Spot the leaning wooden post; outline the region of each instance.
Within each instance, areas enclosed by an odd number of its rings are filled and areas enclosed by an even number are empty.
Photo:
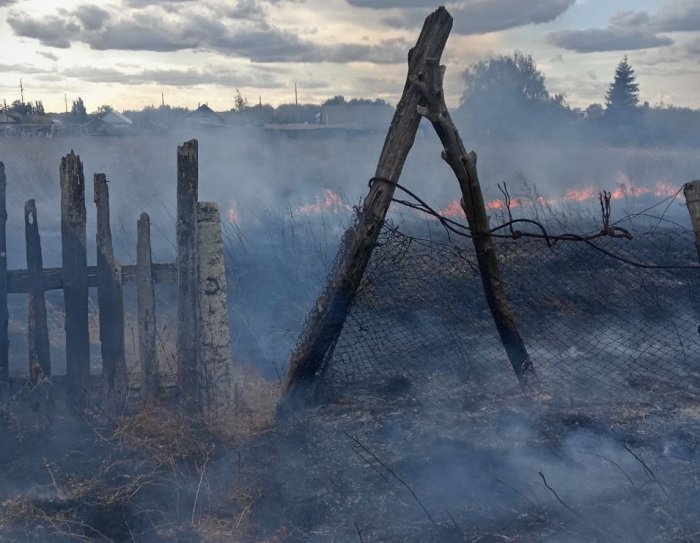
[[[419,113],[424,116],[431,122],[443,145],[442,157],[452,169],[458,180],[462,194],[462,205],[472,234],[477,260],[488,305],[507,354],[518,379],[524,384],[533,369],[529,356],[518,330],[507,300],[500,273],[497,255],[490,229],[489,220],[482,193],[476,167],[476,153],[467,153],[456,127],[452,121],[444,99],[443,82],[445,67],[439,65],[439,59],[431,58],[426,64],[426,69],[412,77],[412,83],[425,99],[425,105],[418,108]]]
[[[103,386],[108,406],[115,412],[119,412],[126,398],[128,383],[126,363],[124,335],[124,307],[121,277],[121,268],[114,258],[110,218],[109,195],[108,181],[104,173],[94,174],[94,199],[96,206],[97,281]]]
[[[136,270],[138,319],[139,356],[141,364],[142,386],[142,400],[146,403],[154,403],[158,397],[158,386],[155,317],[155,301],[150,234],[150,217],[144,212],[138,222],[137,229],[138,233],[137,244],[137,272]]]
[[[395,190],[393,183],[398,182],[404,163],[413,144],[420,119],[417,108],[423,98],[410,84],[410,76],[423,71],[426,58],[440,58],[452,27],[452,18],[445,8],[441,7],[427,18],[415,47],[410,50],[408,57],[408,77],[385,141],[375,174],[375,178],[389,181],[372,183],[354,225],[345,232],[339,250],[335,267],[324,292],[317,300],[308,318],[308,324],[291,359],[285,385],[286,404],[290,406],[290,400],[308,398],[319,371],[327,361],[332,350],[339,337],[350,306],[356,294],[380,233]]]
[[[219,209],[215,203],[199,202],[197,209],[198,290],[199,314],[199,348],[197,373],[198,387],[198,404],[207,418],[219,420],[225,415],[231,404],[233,385],[230,330],[228,316],[227,287],[222,230]]]
[[[700,180],[696,180],[685,184],[683,188],[686,201],[686,206],[688,210],[690,217],[695,237],[695,242],[696,250],[700,259]]]
[[[9,379],[9,338],[8,325],[9,319],[8,298],[7,261],[6,228],[7,217],[6,202],[6,177],[4,164],[0,160],[0,383],[5,382]]]
[[[198,344],[197,255],[196,217],[198,193],[198,142],[194,139],[177,148],[177,229],[176,233],[178,254],[177,259],[178,298],[177,327],[178,382],[186,404],[195,407],[197,396],[197,348]]]
[[[88,316],[88,277],[86,247],[86,222],[85,189],[83,166],[79,157],[73,151],[62,159],[60,169],[61,197],[61,228],[62,250],[63,284],[65,312],[67,382],[67,388],[71,398],[76,405],[81,406],[85,404],[90,368],[90,348]]]
[[[50,348],[48,332],[43,276],[43,262],[41,244],[35,200],[31,199],[25,203],[24,211],[28,291],[28,335],[29,373],[31,382],[36,383],[40,374],[39,369],[47,377],[51,376]]]

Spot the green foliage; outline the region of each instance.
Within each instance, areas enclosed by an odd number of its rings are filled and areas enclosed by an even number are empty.
[[[627,114],[634,110],[638,103],[639,99],[639,86],[636,82],[635,72],[629,63],[626,55],[616,68],[613,82],[610,85],[605,97],[607,112],[613,114]]]
[[[247,98],[243,97],[239,89],[236,89],[236,94],[234,100],[234,106],[232,111],[237,112],[241,112],[246,110],[249,106]]]
[[[77,100],[74,100],[72,106],[70,116],[71,121],[76,123],[83,122],[87,119],[87,113],[86,108],[81,97],[78,97]]]
[[[104,105],[99,106],[96,111],[95,113],[100,117],[101,117],[108,113],[113,111],[113,107],[107,104],[102,104]]]
[[[500,137],[514,136],[523,131],[551,130],[554,125],[573,120],[576,115],[568,108],[564,94],[550,95],[545,85],[545,79],[531,56],[517,51],[509,55],[502,55],[482,60],[468,68],[463,74],[464,92],[455,117],[469,126],[469,130]]]

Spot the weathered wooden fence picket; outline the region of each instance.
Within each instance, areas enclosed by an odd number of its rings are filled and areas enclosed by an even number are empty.
[[[177,261],[170,263],[152,263],[149,215],[143,213],[138,221],[137,263],[122,265],[115,260],[112,243],[108,180],[104,173],[94,174],[94,202],[96,206],[96,266],[87,266],[87,235],[84,174],[81,158],[72,151],[62,159],[60,167],[62,268],[43,268],[38,211],[34,200],[27,201],[24,209],[27,269],[8,270],[6,249],[6,178],[4,164],[0,161],[0,382],[10,381],[8,293],[28,294],[27,334],[29,383],[34,383],[43,376],[52,378],[45,291],[62,290],[64,295],[66,346],[66,388],[68,397],[76,406],[86,405],[91,384],[88,297],[90,287],[97,289],[102,367],[100,397],[111,410],[123,404],[129,387],[125,351],[124,284],[136,283],[138,314],[138,335],[141,399],[145,402],[155,401],[160,394],[156,352],[156,316],[154,289],[158,283],[172,283],[178,286],[177,372],[181,399],[207,415],[221,415],[226,408],[231,377],[230,334],[228,324],[227,297],[220,215],[217,204],[198,202],[198,144],[194,139],[178,147],[177,214]],[[200,311],[206,311],[205,318],[200,318]]]

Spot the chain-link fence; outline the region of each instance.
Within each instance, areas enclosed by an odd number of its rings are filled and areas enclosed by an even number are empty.
[[[633,232],[633,240],[601,237],[592,244],[581,241],[560,241],[549,247],[542,239],[499,239],[497,246],[505,290],[544,392],[570,399],[638,391],[644,393],[667,386],[700,389],[700,295],[700,271],[691,231],[676,227]],[[317,391],[322,398],[367,389],[383,394],[408,388],[438,395],[441,387],[498,386],[498,380],[516,381],[487,306],[471,240],[425,230],[387,225],[383,231],[360,290],[333,351],[328,355]]]

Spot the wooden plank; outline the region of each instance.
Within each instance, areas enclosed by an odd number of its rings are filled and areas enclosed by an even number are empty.
[[[514,372],[522,384],[526,384],[529,376],[534,375],[534,369],[526,347],[517,327],[514,315],[509,305],[501,277],[497,254],[493,239],[476,166],[477,158],[475,152],[467,152],[460,136],[452,120],[445,102],[443,85],[444,67],[435,59],[429,59],[424,72],[411,80],[424,99],[426,106],[419,106],[419,112],[431,122],[444,147],[442,157],[452,169],[458,181],[462,194],[462,205],[471,233],[486,299],[501,340]]]
[[[154,284],[152,273],[152,259],[150,239],[150,217],[144,212],[138,221],[137,256],[137,293],[139,356],[141,365],[142,385],[141,395],[143,402],[150,404],[156,402],[158,395],[158,385],[156,343],[155,304]]]
[[[177,283],[177,269],[175,263],[154,263],[153,268],[154,280],[156,284],[171,283]],[[9,270],[7,273],[8,287],[8,293],[28,293],[28,279],[26,270]],[[42,273],[44,280],[44,291],[63,290],[63,272],[62,268],[44,268]],[[122,284],[135,284],[136,280],[136,265],[131,264],[120,266]],[[97,266],[88,266],[88,287],[98,287],[98,270]]]
[[[196,213],[198,194],[198,140],[190,140],[177,148],[177,229],[176,233],[178,250],[177,261],[178,284],[177,339],[178,369],[178,380],[185,404],[194,407],[197,401],[197,381],[196,377],[198,340],[197,255]]]
[[[94,174],[94,201],[96,205],[96,220],[97,280],[102,368],[102,373],[107,406],[114,412],[118,412],[126,398],[128,384],[124,337],[124,306],[120,267],[114,258],[110,218],[109,193],[108,181],[104,173]]]
[[[685,184],[683,188],[686,201],[686,206],[688,210],[694,232],[696,249],[700,259],[700,180],[696,180]]]
[[[198,403],[204,415],[212,421],[219,420],[230,413],[233,385],[230,332],[228,314],[227,283],[221,222],[218,206],[214,203],[200,202],[197,209],[198,274],[199,328],[199,347],[197,372],[198,386]]]
[[[81,406],[85,404],[85,391],[90,371],[90,349],[88,315],[88,280],[86,246],[86,223],[85,186],[83,168],[80,158],[72,151],[62,159],[60,169],[61,197],[61,228],[63,280],[66,344],[66,361],[69,395],[76,405]]]
[[[377,241],[395,190],[392,184],[398,182],[403,167],[414,140],[421,118],[416,109],[423,99],[410,83],[410,77],[422,72],[428,58],[440,58],[452,27],[452,17],[442,6],[427,18],[415,47],[409,51],[407,80],[384,144],[374,177],[390,181],[373,183],[358,215],[356,223],[344,234],[333,272],[324,292],[317,300],[308,318],[308,323],[292,356],[285,384],[285,392],[287,403],[294,397],[307,397],[317,376],[327,361],[340,334],[350,306],[355,296]]]
[[[9,320],[8,297],[7,249],[6,238],[6,225],[7,221],[6,198],[6,177],[4,164],[0,160],[0,382],[6,381],[9,377],[9,339],[8,324]]]
[[[43,261],[36,205],[32,198],[25,203],[24,213],[27,267],[28,273],[28,335],[27,339],[28,347],[29,374],[33,383],[37,382],[42,371],[45,376],[51,376],[50,350],[42,272]]]

